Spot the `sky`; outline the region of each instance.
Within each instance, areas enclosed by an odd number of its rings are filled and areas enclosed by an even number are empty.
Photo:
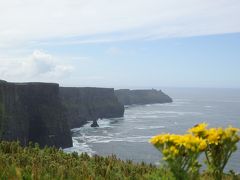
[[[146,0],[48,0],[0,0],[0,79],[15,82],[27,82],[31,81],[46,82],[56,82],[63,86],[89,86],[125,88],[187,87],[234,88],[240,88],[240,5],[239,0]]]

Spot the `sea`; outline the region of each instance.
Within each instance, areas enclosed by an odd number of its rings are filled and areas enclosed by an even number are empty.
[[[76,152],[80,153],[85,152],[91,155],[96,154],[104,156],[114,155],[123,160],[131,160],[135,162],[142,162],[158,165],[162,163],[162,158],[161,153],[150,144],[149,140],[152,136],[163,133],[168,133],[183,134],[190,128],[196,124],[204,122],[208,123],[209,127],[227,127],[230,125],[240,128],[240,89],[222,89],[192,88],[160,88],[173,99],[173,103],[159,104],[133,105],[125,106],[125,113],[123,118],[104,119],[98,120],[99,127],[95,128],[90,127],[91,121],[82,127],[72,129],[73,147],[64,150],[67,152]],[[226,171],[231,170],[240,173],[240,143],[238,143],[238,150],[234,152],[225,169]]]

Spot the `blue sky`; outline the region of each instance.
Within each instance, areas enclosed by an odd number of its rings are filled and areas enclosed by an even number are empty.
[[[81,85],[81,77],[89,77],[89,82],[83,82],[88,86],[95,85],[121,87],[159,87],[163,86],[192,87],[240,87],[240,73],[239,69],[240,65],[240,33],[231,34],[213,35],[182,38],[169,38],[149,41],[143,40],[134,40],[119,42],[104,43],[61,46],[47,46],[48,51],[54,54],[65,56],[69,53],[74,56],[81,55],[87,59],[78,60],[76,59],[71,62],[74,66],[79,67],[79,72],[71,77],[77,79],[80,74],[79,83],[75,85]]]
[[[106,0],[99,1],[95,0],[69,1],[65,0],[33,1],[28,0],[21,2],[14,0],[5,1],[0,0],[0,79],[23,82],[30,81],[57,82],[64,86],[96,86],[122,88],[126,87],[137,88],[172,87],[187,87],[240,88],[240,20],[240,1],[234,0],[209,1],[205,0],[197,0],[193,1],[185,0],[180,1],[174,0],[167,1],[159,0],[146,0],[138,1],[134,0],[128,1],[124,0],[117,2]]]

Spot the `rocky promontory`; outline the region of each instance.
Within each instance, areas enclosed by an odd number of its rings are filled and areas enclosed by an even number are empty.
[[[0,81],[0,140],[18,140],[23,145],[27,145],[30,141],[35,143],[35,142],[42,146],[46,145],[51,146],[61,147],[63,148],[72,146],[72,140],[71,136],[70,129],[66,120],[66,115],[64,112],[64,108],[61,103],[59,95],[59,85],[52,83],[9,83],[5,81]]]
[[[160,90],[153,89],[139,90],[121,89],[117,90],[115,90],[115,93],[120,103],[121,103],[124,105],[129,105],[136,104],[141,105],[145,104],[164,103],[168,103],[172,102],[172,99],[167,95]]]
[[[114,93],[114,88],[104,88],[82,87],[60,87],[60,94],[62,102],[66,109],[67,113],[67,117],[70,127],[73,128],[80,127],[88,121],[94,121],[93,126],[97,126],[96,122],[100,117],[100,119],[105,118],[113,118],[122,117],[124,114],[124,107],[118,100]]]

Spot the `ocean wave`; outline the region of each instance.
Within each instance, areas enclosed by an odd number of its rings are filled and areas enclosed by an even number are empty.
[[[160,117],[156,115],[143,115],[137,118],[145,119],[149,119],[147,118],[155,119]]]
[[[118,142],[128,142],[137,143],[135,142],[139,143],[148,142],[148,140],[152,137],[150,136],[138,136],[134,137],[120,137],[112,138],[108,138],[94,142],[97,143],[103,143]]]
[[[79,148],[79,151],[82,152],[90,152],[94,153],[91,149],[87,144],[92,143],[102,143],[119,142],[137,142],[139,143],[144,142],[148,142],[148,140],[152,137],[150,136],[141,136],[123,137],[115,137],[111,135],[112,136],[86,136],[83,138],[79,137],[79,140],[77,137],[72,141],[74,141],[73,145],[75,148]],[[81,140],[85,139],[84,140],[84,141]]]
[[[136,112],[135,115],[126,116],[128,117],[135,118],[139,118],[140,116],[147,115],[151,115],[155,116],[163,114],[172,114],[183,115],[190,114],[195,115],[199,115],[203,113],[198,112],[194,112],[178,111],[166,111],[158,110],[156,111],[146,111]]]
[[[208,106],[210,105],[206,106],[203,107],[207,108],[213,108],[213,106]]]
[[[72,138],[73,142],[73,147],[67,148],[64,149],[64,152],[70,153],[75,152],[79,153],[77,154],[86,153],[91,156],[94,154],[96,154],[96,152],[92,150],[88,144],[82,139],[80,138],[82,137],[74,137]]]
[[[125,115],[125,117],[124,115],[125,119],[136,119],[138,117],[135,115]]]
[[[177,115],[162,115],[157,117],[160,119],[162,119],[165,118],[163,119],[168,118],[175,118],[179,116]]]
[[[172,107],[177,107],[182,105],[180,104],[168,104],[165,106]]]
[[[174,98],[174,102],[188,102],[193,101],[191,99],[181,98]]]
[[[175,111],[160,111],[157,113],[162,114],[173,114],[182,115],[180,116],[185,115],[200,115],[203,113],[197,112],[185,112],[181,111],[183,112]]]
[[[147,127],[136,127],[133,129],[143,130],[156,129],[161,129],[166,127],[164,126],[151,126]]]

